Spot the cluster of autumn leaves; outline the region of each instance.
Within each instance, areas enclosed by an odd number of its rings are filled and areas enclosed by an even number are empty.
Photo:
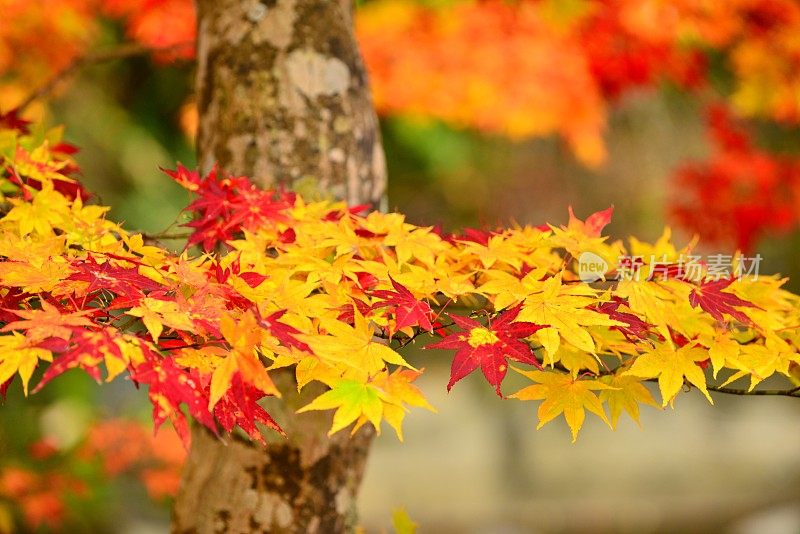
[[[66,371],[78,367],[99,381],[125,376],[148,391],[156,427],[168,420],[188,440],[184,411],[214,431],[240,428],[259,441],[264,427],[283,432],[257,401],[279,393],[270,376],[275,369],[290,368],[300,390],[313,381],[326,385],[326,391],[298,411],[334,410],[331,433],[369,423],[379,430],[385,420],[402,440],[402,422],[410,407],[433,409],[413,382],[423,373],[404,358],[402,348],[413,342],[454,353],[448,389],[478,368],[500,397],[509,367],[532,383],[509,397],[539,401],[539,426],[563,414],[575,439],[588,411],[614,427],[623,411],[638,421],[639,404],[656,404],[643,381],[658,381],[662,406],[670,404],[687,384],[704,393],[744,378],[743,393],[775,374],[797,382],[799,298],[781,289],[782,279],[766,275],[723,279],[649,276],[670,267],[691,250],[671,244],[668,231],[653,245],[631,238],[629,247],[600,235],[612,212],[608,209],[582,221],[570,214],[568,225],[468,231],[454,236],[407,223],[401,214],[370,212],[329,201],[309,203],[294,194],[259,190],[245,178],[213,172],[205,177],[182,167],[168,173],[191,193],[192,235],[183,254],[173,253],[103,217],[108,208],[86,203],[86,194],[72,178],[76,168],[57,132],[30,133],[26,124],[7,114],[0,121],[0,184],[4,193],[0,235],[0,380],[3,392],[15,380],[35,392]],[[614,265],[621,255],[636,255],[637,278],[583,283],[576,274],[577,257],[588,251]]]
[[[761,149],[734,118],[756,119],[781,128],[795,129],[800,122],[800,97],[797,58],[800,51],[800,6],[793,0],[732,0],[716,2],[645,0],[586,0],[454,1],[434,5],[416,0],[379,0],[360,4],[355,17],[356,30],[379,113],[432,119],[517,139],[553,135],[563,138],[579,161],[597,167],[607,158],[604,136],[610,112],[624,96],[668,84],[701,105],[711,102],[732,118],[724,123],[712,109],[707,125],[714,151],[708,159],[675,168],[673,188],[682,192],[670,200],[670,211],[679,225],[705,238],[749,250],[765,233],[781,234],[799,226],[800,168],[796,155],[780,155]],[[70,65],[99,48],[113,49],[114,40],[109,21],[124,34],[125,46],[153,48],[155,60],[192,58],[196,24],[192,0],[53,0],[45,4],[20,0],[5,0],[1,5],[5,18],[15,21],[0,28],[0,109],[13,109],[31,95],[31,88],[44,86]],[[746,146],[732,146],[720,141],[720,127],[743,132]],[[192,136],[197,114],[190,100],[181,111],[181,122]]]

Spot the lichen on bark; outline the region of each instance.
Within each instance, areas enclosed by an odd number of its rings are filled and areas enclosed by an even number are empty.
[[[251,176],[265,186],[302,186],[305,194],[342,198],[354,203],[367,202],[376,207],[381,205],[385,192],[385,165],[376,118],[368,88],[368,81],[351,26],[351,16],[345,2],[326,0],[219,1],[199,0],[198,63],[197,87],[200,122],[198,145],[201,167],[207,171],[215,162],[230,172]]]

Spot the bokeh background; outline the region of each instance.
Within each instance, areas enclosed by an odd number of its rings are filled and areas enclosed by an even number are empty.
[[[534,0],[469,2],[464,0],[372,0],[358,4],[358,34],[374,86],[389,169],[389,205],[413,222],[449,229],[566,222],[568,205],[581,217],[614,204],[614,219],[606,232],[616,238],[656,239],[669,224],[680,243],[700,234],[700,252],[729,254],[738,248],[762,256],[761,271],[788,275],[790,289],[800,290],[800,8],[794,0]],[[800,533],[800,403],[796,399],[716,397],[713,408],[699,395],[680,396],[677,411],[643,408],[642,429],[625,419],[615,433],[592,419],[574,445],[562,421],[537,431],[530,405],[501,400],[472,377],[449,395],[444,390],[450,362],[444,354],[411,355],[412,362],[429,368],[419,384],[439,413],[418,412],[408,418],[405,444],[387,434],[376,441],[361,498],[361,520],[368,532],[389,531],[391,509],[402,504],[424,533],[654,532]],[[51,126],[65,124],[67,141],[82,148],[77,157],[87,187],[129,227],[154,233],[177,228],[187,195],[158,169],[195,164],[192,51],[193,7],[185,0],[56,0],[36,3],[0,0],[0,112],[12,109],[40,88],[44,94],[27,105],[23,115]],[[25,403],[14,385],[0,411],[0,530],[145,533],[167,531],[170,496],[175,490],[183,450],[168,428],[151,439],[145,397],[126,382],[98,388],[83,375],[66,375]],[[124,42],[143,49],[114,61],[92,61],[98,51],[116,50]]]

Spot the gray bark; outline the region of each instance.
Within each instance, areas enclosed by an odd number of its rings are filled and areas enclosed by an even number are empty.
[[[386,185],[385,166],[377,122],[361,57],[352,31],[351,10],[345,0],[198,0],[198,59],[197,90],[199,115],[198,151],[201,168],[206,172],[215,162],[230,172],[251,176],[265,186],[290,186],[308,195],[334,196],[355,203],[369,202],[377,207],[383,199]]]
[[[198,59],[197,88],[199,115],[198,155],[202,172],[207,172],[217,162],[224,171],[250,176],[266,187],[285,186],[311,197],[332,197],[380,208],[384,203],[386,176],[379,131],[360,54],[353,34],[351,4],[343,0],[198,0]],[[290,373],[279,373],[274,378],[285,397],[271,400],[265,407],[287,433],[287,439],[271,435],[267,448],[234,435],[220,439],[197,425],[173,513],[173,533],[315,532],[326,533],[349,532],[355,525],[355,500],[374,431],[365,426],[351,438],[346,430],[328,438],[331,413],[294,414],[295,410],[323,390],[317,389],[297,396]]]

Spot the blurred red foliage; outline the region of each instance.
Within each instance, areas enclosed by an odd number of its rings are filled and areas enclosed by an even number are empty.
[[[716,105],[707,110],[707,121],[712,149],[711,155],[707,160],[687,163],[678,169],[673,177],[671,213],[682,226],[701,235],[706,241],[732,242],[743,251],[750,252],[764,233],[784,233],[796,227],[800,219],[800,159],[772,154],[757,147],[741,120],[737,120],[726,106]]]

